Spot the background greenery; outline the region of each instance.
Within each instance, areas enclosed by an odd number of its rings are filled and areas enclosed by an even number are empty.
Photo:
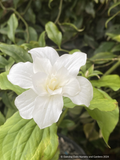
[[[17,44],[18,46],[12,48],[12,47],[2,44],[0,46],[0,72],[8,71],[15,61],[16,62],[30,60],[30,56],[26,55],[25,59],[22,59],[22,55],[25,50],[28,50],[34,47],[43,47],[47,45],[52,46],[58,51],[60,55],[75,49],[81,50],[83,52],[87,53],[88,57],[88,61],[86,66],[82,68],[82,74],[91,80],[98,79],[101,74],[107,75],[111,73],[120,75],[119,65],[120,61],[120,0],[51,0],[2,0],[0,3],[0,42],[8,44]],[[119,153],[120,151],[120,123],[118,123],[109,140],[110,150],[106,145],[101,136],[101,134],[96,121],[92,119],[86,110],[82,107],[77,107],[70,109],[65,118],[60,125],[59,130],[61,133],[68,136],[78,143],[85,151],[88,155],[101,154],[109,154],[112,159],[120,159]],[[7,118],[11,117],[14,112],[16,112],[16,108],[13,101],[16,96],[15,92],[0,90],[0,126],[5,122]],[[113,92],[113,90],[109,88],[105,88],[101,81],[98,85],[96,81],[91,81],[94,86],[99,86],[113,98],[117,100],[120,106],[120,90]],[[14,56],[10,51],[11,49],[14,53]],[[22,92],[19,88],[19,94]],[[93,69],[98,70],[100,71],[93,71]],[[19,54],[15,54],[19,52]]]

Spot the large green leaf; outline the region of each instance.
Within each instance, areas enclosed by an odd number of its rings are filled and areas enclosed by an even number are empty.
[[[120,87],[120,77],[117,75],[105,75],[107,76],[103,76],[101,79],[97,80],[91,80],[92,85],[98,87],[108,87],[114,90],[115,91],[117,91]]]
[[[86,108],[86,109],[91,116],[92,118],[96,120],[100,128],[104,139],[107,144],[108,144],[108,141],[110,134],[114,129],[118,122],[119,118],[119,111],[118,106],[115,110],[107,112],[98,110],[98,109],[91,110],[88,108]]]
[[[28,61],[32,61],[31,57],[26,50],[25,51],[22,47],[15,45],[10,45],[2,43],[0,43],[0,50],[4,53],[12,57],[16,62],[20,62],[20,61],[24,62]]]
[[[25,91],[25,89],[18,87],[20,86],[14,85],[7,79],[7,76],[9,72],[7,71],[8,72],[4,72],[0,74],[0,89],[5,90],[12,90],[18,94],[18,95]]]
[[[49,21],[45,26],[45,29],[49,38],[56,44],[60,47],[62,40],[62,34],[58,29],[56,25],[52,22]]]
[[[17,112],[11,118],[10,117],[2,127],[1,125],[0,132],[0,146],[3,146],[1,147],[0,148],[0,159],[3,160],[28,160],[51,160],[55,154],[57,150],[58,146],[58,140],[57,133],[56,135],[57,129],[56,124],[54,124],[50,127],[40,130],[40,129],[34,121],[33,119],[31,120],[26,120],[21,118],[18,112]]]
[[[9,39],[13,42],[15,43],[15,33],[16,29],[18,26],[18,21],[14,13],[10,16],[10,17],[8,21],[7,20],[8,28],[8,33],[7,31]]]
[[[101,90],[99,90],[95,88],[92,90],[94,91],[93,94],[93,98],[91,102],[90,103],[89,109],[90,108],[92,110],[96,108],[102,111],[110,111],[114,110],[117,106],[117,101],[112,99],[107,93]]]

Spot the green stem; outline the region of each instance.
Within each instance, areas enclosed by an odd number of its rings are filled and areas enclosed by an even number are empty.
[[[68,52],[70,51],[66,50],[60,48],[55,50],[58,51]]]
[[[21,15],[13,8],[5,8],[1,2],[0,0],[0,5],[3,10],[13,11],[23,22],[26,28],[27,36],[27,43],[29,40],[29,36],[28,25]]]
[[[120,60],[116,63],[106,72],[105,73],[102,77],[111,73],[120,65]]]
[[[99,61],[118,61],[120,58],[110,58],[106,59],[94,59],[96,60],[92,59],[88,59],[88,61],[94,62]]]
[[[68,110],[68,108],[66,108],[63,112],[57,124],[59,126],[66,114]]]
[[[27,36],[27,42],[29,42],[29,36],[28,25],[21,15],[15,10],[11,8],[11,10],[13,10],[18,17],[22,20],[26,28]]]
[[[60,0],[59,10],[58,15],[54,23],[56,24],[58,21],[60,17],[62,9],[62,4],[63,0]]]
[[[21,15],[24,15],[27,11],[29,8],[31,4],[32,0],[30,0],[27,6],[24,11]]]
[[[0,5],[3,10],[7,10],[6,9],[3,5],[1,1],[0,0]]]

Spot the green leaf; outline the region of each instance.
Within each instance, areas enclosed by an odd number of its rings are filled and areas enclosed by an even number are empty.
[[[13,115],[17,110],[16,106],[14,105],[14,101],[16,96],[13,96],[13,92],[6,93],[8,92],[5,91],[3,92],[1,93],[3,93],[2,96],[2,100],[5,105],[6,109],[6,115],[4,112],[6,119],[7,119]]]
[[[8,21],[7,20],[8,28],[8,36],[11,41],[15,43],[15,33],[16,29],[18,26],[18,21],[14,13],[10,16],[10,17]]]
[[[19,95],[20,94],[26,90],[24,89],[23,89],[16,85],[13,85],[7,78],[7,76],[9,72],[7,71],[8,72],[4,72],[0,74],[0,89],[5,90],[12,90]]]
[[[24,13],[25,20],[30,22],[31,23],[35,24],[36,20],[36,15],[33,10],[31,5],[25,14]]]
[[[73,108],[77,105],[73,103],[68,97],[64,97],[63,99],[64,103],[64,106],[67,108]]]
[[[98,3],[98,0],[93,0],[97,3]]]
[[[75,106],[74,108],[70,108],[69,111],[70,114],[74,115],[78,115],[82,112],[83,106]]]
[[[108,62],[110,58],[114,58],[116,56],[111,52],[101,52],[96,54],[91,58],[89,59],[93,61],[97,64],[102,64],[107,62],[107,60]],[[97,60],[97,61],[96,62],[96,60]]]
[[[4,13],[4,11],[1,7],[0,9],[0,19],[1,19]]]
[[[32,27],[28,27],[29,37],[29,41],[37,41],[38,37],[36,30]]]
[[[5,66],[5,70],[8,71],[9,71],[11,67],[15,62],[11,56],[8,60],[8,64]]]
[[[39,42],[40,47],[45,47],[46,46],[45,37],[46,32],[44,31],[40,34],[39,38],[38,42]]]
[[[8,63],[8,62],[4,57],[0,55],[0,68],[4,68]]]
[[[114,25],[112,25],[108,30],[107,28],[106,35],[108,36],[114,40],[120,42],[120,25],[118,24]]]
[[[102,4],[106,3],[104,2],[108,0],[100,0],[100,1]]]
[[[5,121],[5,117],[4,116],[1,112],[0,110],[0,125],[3,125]]]
[[[30,41],[30,43],[24,43],[20,46],[22,47],[26,50],[29,50],[35,48],[40,47],[39,43],[35,41]]]
[[[99,138],[99,134],[95,129],[95,123],[93,122],[94,123],[89,123],[85,124],[83,129],[86,136],[86,138],[90,139],[88,140],[91,141],[95,140]]]
[[[94,19],[95,16],[94,3],[92,2],[88,2],[85,8],[85,11],[89,14],[91,14]]]
[[[1,28],[0,29],[0,33],[2,34],[6,34],[7,36],[8,32],[8,26],[7,27]]]
[[[16,9],[18,4],[21,0],[13,0],[13,3],[15,7]]]
[[[61,46],[62,38],[62,33],[58,30],[57,26],[52,22],[50,21],[45,25],[45,29],[50,40],[51,39],[55,44],[57,44],[59,48]]]
[[[96,108],[102,111],[110,111],[114,110],[117,106],[117,101],[112,99],[107,93],[101,90],[99,90],[95,88],[93,88],[93,92],[94,90],[93,94],[93,98],[91,102],[90,103],[89,109],[90,108],[92,110]]]
[[[69,54],[73,54],[75,52],[80,52],[80,50],[78,49],[74,49],[70,51],[69,50]]]
[[[114,52],[120,51],[120,44],[119,44],[115,46],[111,51]]]
[[[91,48],[95,49],[98,45],[94,38],[90,36],[89,36],[86,34],[84,34],[84,40],[86,44],[87,42],[87,46],[88,44]]]
[[[113,47],[115,46],[115,42],[108,41],[110,42],[102,42],[96,50],[95,50],[94,54],[95,56],[97,52],[98,54],[102,52],[110,52]],[[104,58],[102,56],[101,54],[101,58]],[[98,55],[97,54],[97,56],[98,56]],[[99,56],[100,56],[100,55],[99,54]]]
[[[86,109],[91,116],[92,118],[96,120],[100,128],[104,139],[107,145],[108,145],[108,141],[110,134],[114,129],[118,122],[119,118],[119,111],[118,106],[115,110],[107,112],[105,111],[101,111],[97,109],[91,110],[88,108],[86,108]]]
[[[54,156],[51,160],[58,160],[59,159],[60,149],[58,148]]]
[[[107,35],[114,40],[118,42],[120,42],[120,34],[118,35],[110,33],[106,33],[106,35]]]
[[[58,147],[58,140],[57,133],[56,135],[57,129],[56,124],[54,124],[50,127],[40,130],[40,129],[34,121],[33,119],[29,120],[22,119],[17,111],[11,118],[10,117],[2,127],[1,125],[0,132],[0,146],[3,146],[1,147],[0,148],[0,159],[3,160],[21,160],[48,160],[52,159],[56,152]]]
[[[75,122],[71,120],[67,119],[66,119],[62,120],[62,121],[59,126],[61,128],[65,128],[69,129],[75,126]]]
[[[99,75],[100,74],[104,74],[102,72],[95,70],[94,69],[93,73],[89,74],[89,71],[86,71],[85,76],[86,77],[88,78],[96,76],[99,78],[100,78]]]
[[[24,62],[29,61],[31,62],[32,60],[31,55],[30,57],[30,53],[29,55],[28,52],[21,47],[16,45],[10,45],[2,43],[0,43],[0,50],[4,53],[10,56],[17,62],[22,62],[20,61]]]
[[[97,80],[91,80],[92,85],[100,88],[101,87],[108,87],[114,90],[115,91],[117,91],[120,87],[120,77],[117,75],[105,75],[107,76],[103,76],[101,79]]]

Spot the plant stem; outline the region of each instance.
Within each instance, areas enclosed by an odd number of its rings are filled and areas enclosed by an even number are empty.
[[[99,61],[118,61],[120,58],[110,58],[106,59],[94,59],[96,60],[92,59],[88,59],[88,61],[94,62]]]
[[[55,50],[58,51],[68,52],[70,51],[66,50],[60,48]]]
[[[116,63],[106,72],[105,73],[102,77],[109,74],[115,70],[120,64],[120,60]]]
[[[62,9],[62,4],[63,0],[60,0],[59,10],[58,15],[54,23],[56,24],[58,21],[60,17]]]
[[[32,0],[30,0],[27,6],[24,11],[21,15],[24,15],[27,11],[29,8],[31,4]]]
[[[68,110],[68,108],[66,108],[63,112],[57,124],[59,126],[66,114]]]

